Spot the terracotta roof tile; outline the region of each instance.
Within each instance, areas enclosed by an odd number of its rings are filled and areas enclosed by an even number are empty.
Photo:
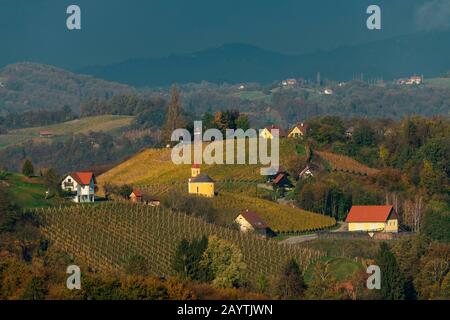
[[[346,222],[386,222],[391,214],[391,212],[395,213],[393,206],[388,205],[384,206],[353,206],[350,211],[347,217]]]

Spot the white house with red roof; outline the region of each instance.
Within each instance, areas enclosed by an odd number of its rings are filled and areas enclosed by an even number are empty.
[[[69,192],[73,194],[73,201],[77,203],[91,203],[95,202],[95,189],[96,181],[95,176],[93,172],[75,172],[66,176],[61,183],[61,187],[63,191]]]
[[[390,205],[386,205],[384,206],[353,206],[348,215],[346,221],[348,224],[350,232],[381,232],[398,233],[399,228],[397,211]]]

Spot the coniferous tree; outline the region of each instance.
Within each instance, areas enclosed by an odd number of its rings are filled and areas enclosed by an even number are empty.
[[[280,277],[278,285],[278,292],[279,296],[283,299],[297,299],[302,296],[306,288],[302,273],[298,264],[295,260],[291,259],[286,265]]]
[[[34,172],[34,168],[30,160],[28,158],[24,163],[22,169],[22,174],[28,177],[29,177],[33,176]]]
[[[381,243],[380,248],[376,261],[381,270],[381,284],[380,295],[382,299],[387,300],[401,300],[405,299],[405,280],[401,270],[400,269],[394,254],[390,250],[386,243]]]

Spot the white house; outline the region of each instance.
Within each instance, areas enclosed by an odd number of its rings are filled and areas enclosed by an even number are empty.
[[[91,172],[76,172],[68,175],[64,178],[61,184],[62,190],[73,193],[73,201],[77,203],[93,203],[95,200],[95,183],[96,185],[95,175]]]

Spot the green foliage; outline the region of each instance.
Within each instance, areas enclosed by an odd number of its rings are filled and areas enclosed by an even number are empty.
[[[399,267],[395,256],[390,250],[386,243],[381,243],[379,252],[376,261],[381,270],[381,284],[380,297],[385,300],[400,300],[405,299],[405,280],[402,272]]]
[[[302,273],[298,264],[295,260],[289,260],[284,269],[278,281],[277,291],[280,298],[285,299],[297,299],[301,297],[306,289]]]
[[[25,290],[21,298],[25,300],[44,300],[46,296],[48,290],[43,280],[44,279],[38,278],[40,277],[32,276],[31,280],[25,289]]]
[[[22,167],[22,174],[28,177],[30,177],[34,175],[34,168],[30,160],[28,158],[24,163]]]
[[[209,275],[208,270],[201,266],[201,261],[204,253],[207,248],[208,244],[208,240],[205,236],[198,239],[195,239],[190,242],[184,239],[180,242],[175,252],[172,264],[172,269],[175,273],[175,274],[183,279],[202,281],[208,281]]]
[[[422,233],[435,240],[445,243],[450,243],[450,207],[448,203],[435,201],[437,202],[433,202],[431,207],[425,214],[422,229]]]
[[[208,270],[209,276],[208,280],[212,281],[213,285],[222,288],[236,288],[241,287],[244,283],[244,274],[247,268],[243,260],[242,254],[239,248],[233,244],[225,240],[219,238],[215,236],[211,236],[208,241],[208,247],[204,253],[200,265],[206,270]]]

